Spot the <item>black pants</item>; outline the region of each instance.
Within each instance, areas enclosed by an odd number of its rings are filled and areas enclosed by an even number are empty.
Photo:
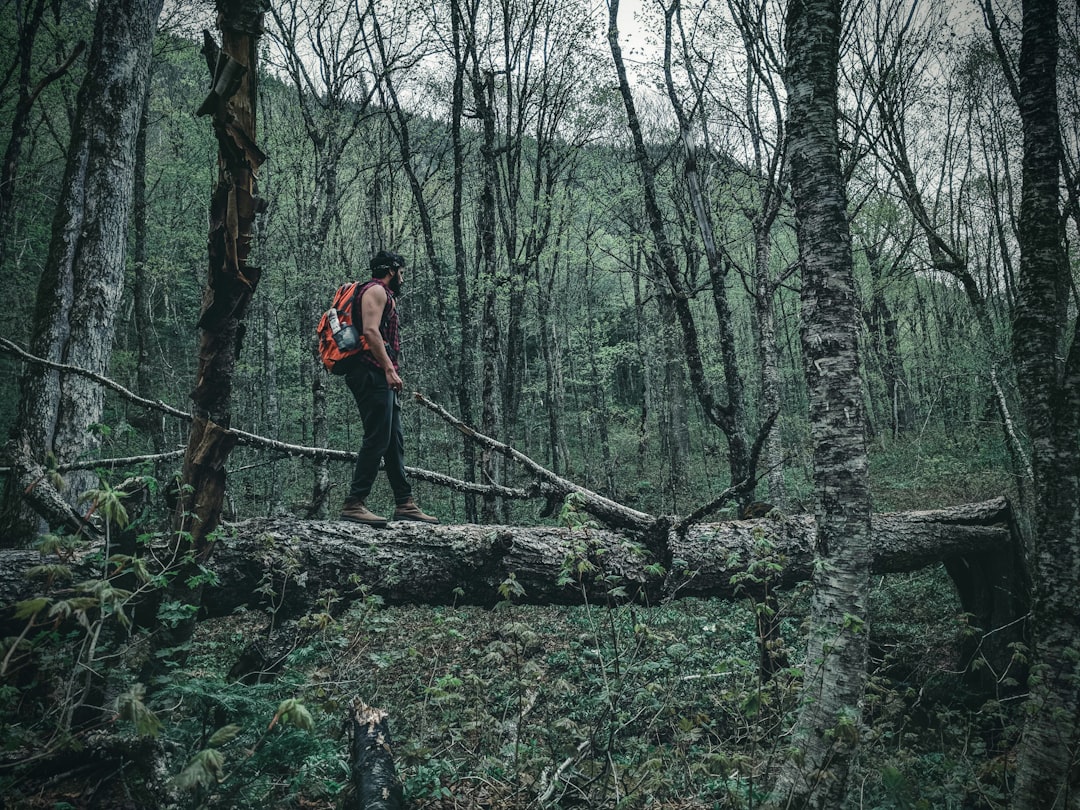
[[[402,504],[412,496],[412,488],[405,475],[404,462],[404,446],[399,404],[396,393],[387,386],[384,371],[375,367],[364,364],[346,376],[346,382],[356,401],[364,429],[364,437],[355,467],[349,494],[350,498],[367,499],[379,471],[380,461],[385,461],[385,470],[397,504]]]

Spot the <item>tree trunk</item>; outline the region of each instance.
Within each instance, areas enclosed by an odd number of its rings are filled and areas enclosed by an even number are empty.
[[[727,268],[720,256],[707,197],[698,167],[697,151],[691,126],[691,118],[687,115],[675,86],[672,70],[672,18],[677,18],[680,32],[682,28],[680,3],[674,2],[665,13],[664,75],[669,99],[678,122],[683,158],[683,174],[689,198],[706,258],[715,311],[727,402],[721,427],[728,441],[729,480],[733,483],[744,480],[751,474],[748,463],[750,455],[747,437],[747,420],[743,380],[738,364],[732,314],[726,290]],[[746,488],[740,493],[739,502],[744,505],[753,500],[753,488]],[[694,108],[701,108],[703,99],[702,88],[698,87]],[[683,60],[690,60],[684,44]]]
[[[837,124],[837,72],[841,19],[839,0],[791,0],[786,21],[789,153],[800,257],[803,269],[802,302],[802,342],[809,394],[817,510],[811,625],[799,715],[793,734],[791,755],[782,764],[770,801],[772,807],[834,808],[841,805],[847,791],[849,766],[859,738],[868,653],[867,596],[872,558],[867,456],[856,328],[856,297],[846,199],[841,170]]]
[[[1023,32],[1019,72],[1024,144],[1022,197],[1018,232],[1021,246],[1020,283],[1013,332],[1013,347],[1024,414],[1032,441],[1035,509],[1030,558],[1034,591],[1032,624],[1034,644],[1031,690],[1012,806],[1021,810],[1050,810],[1080,807],[1080,773],[1075,764],[1080,741],[1080,611],[1080,588],[1076,573],[1080,566],[1080,353],[1075,322],[1070,328],[1070,262],[1064,246],[1064,218],[1060,209],[1059,184],[1062,150],[1057,96],[1058,0],[1025,0],[1023,7]]]
[[[686,383],[683,363],[680,357],[679,342],[675,327],[676,315],[670,290],[658,282],[655,286],[657,311],[656,321],[652,326],[649,353],[655,360],[654,370],[656,382],[653,386],[653,410],[658,423],[658,431],[669,473],[667,484],[664,488],[665,510],[678,511],[678,500],[685,491],[689,470],[690,440]]]
[[[765,415],[782,412],[783,398],[779,353],[776,330],[775,305],[775,288],[768,278],[768,239],[755,237],[755,241],[760,243],[755,250],[755,293],[753,298],[759,357],[761,365],[762,409]],[[765,448],[769,502],[783,509],[789,507],[785,477],[786,463],[779,418],[766,439]]]
[[[132,259],[133,271],[133,328],[137,358],[136,389],[143,398],[153,398],[154,387],[151,372],[160,366],[152,360],[153,347],[157,337],[155,313],[152,301],[153,285],[149,266],[147,176],[147,133],[150,109],[150,80],[145,89],[136,143],[133,209],[132,213],[133,243]],[[155,454],[164,454],[166,444],[165,427],[160,415],[150,411],[139,412],[129,420],[150,435]],[[164,470],[156,466],[156,475],[160,478]]]
[[[753,234],[749,271],[742,271],[752,289],[753,326],[761,377],[761,416],[765,418],[781,412],[783,396],[776,328],[776,296],[783,281],[792,270],[777,274],[770,270],[774,226],[785,200],[782,188],[785,181],[785,124],[778,86],[780,69],[776,62],[776,36],[765,24],[764,1],[748,3],[729,0],[728,8],[739,31],[746,59],[743,87],[745,108],[743,123],[753,149],[752,177],[753,207],[747,205],[743,210]],[[786,461],[781,434],[780,419],[776,419],[765,441],[765,458],[769,502],[786,510],[788,503],[785,475]],[[746,505],[753,493],[748,491],[742,502]]]
[[[537,314],[539,341],[544,364],[545,394],[543,401],[546,418],[546,431],[548,454],[548,468],[558,475],[562,469],[563,449],[561,422],[560,417],[563,411],[563,384],[561,360],[556,328],[552,322],[551,311],[555,279],[559,264],[558,256],[553,261],[549,272],[543,273],[539,262],[535,265],[536,280]]]
[[[619,82],[619,88],[632,138],[634,156],[640,175],[644,205],[655,252],[657,268],[669,287],[669,299],[674,309],[682,338],[684,360],[687,365],[690,385],[700,404],[706,419],[721,430],[727,439],[730,479],[733,484],[747,479],[749,468],[748,449],[742,425],[737,422],[741,382],[735,374],[734,388],[728,388],[728,404],[718,402],[706,374],[697,326],[690,303],[691,297],[682,278],[657,195],[655,171],[650,160],[620,44],[618,26],[619,0],[609,0],[608,41]],[[734,356],[731,342],[722,338],[726,374],[731,373]],[[719,291],[714,290],[714,301],[722,306],[717,315],[724,320],[726,301]],[[696,184],[696,169],[692,167],[687,179]]]
[[[497,293],[498,287],[496,249],[496,188],[497,180],[494,97],[494,75],[488,71],[481,71],[478,64],[474,64],[471,76],[474,101],[482,124],[483,138],[480,153],[482,182],[477,207],[477,238],[483,269],[480,279],[486,287],[481,319],[481,347],[483,356],[481,429],[489,436],[498,436],[500,426],[499,399],[496,393],[500,385],[498,364],[500,331],[497,316]],[[485,483],[494,484],[500,481],[498,458],[489,451],[482,454],[481,473]],[[497,522],[497,500],[492,496],[485,496],[480,519],[491,524]]]
[[[278,376],[276,311],[267,297],[260,302],[262,326],[262,374],[265,381],[263,389],[260,393],[264,403],[263,407],[265,424],[263,430],[267,436],[281,436],[281,426],[280,397],[278,385]],[[283,479],[275,463],[270,469],[263,496],[264,514],[275,515],[285,511],[283,501]]]
[[[329,438],[329,429],[327,395],[328,376],[318,360],[317,338],[313,328],[308,335],[300,337],[302,341],[306,337],[308,351],[302,355],[302,362],[311,379],[312,419],[312,440],[315,446],[326,446]],[[326,459],[317,459],[312,466],[312,492],[307,514],[309,518],[317,519],[326,517],[331,488],[329,465]],[[321,315],[318,304],[313,298],[300,304],[306,315],[304,323],[317,324]]]
[[[887,301],[885,291],[886,280],[883,275],[880,251],[875,245],[867,244],[863,248],[869,268],[872,286],[870,306],[867,319],[867,325],[874,348],[880,358],[880,366],[887,397],[887,413],[891,436],[894,440],[914,426],[914,412],[901,354],[897,319]]]
[[[85,42],[80,40],[62,62],[35,83],[32,79],[34,48],[47,6],[47,0],[33,0],[26,4],[16,4],[16,31],[17,51],[5,75],[9,78],[16,75],[16,98],[10,121],[10,134],[0,165],[0,267],[7,256],[7,240],[12,217],[14,196],[23,143],[30,130],[30,114],[37,99],[47,86],[63,76],[85,48]]]
[[[210,115],[219,146],[217,182],[211,197],[207,285],[204,289],[200,328],[199,362],[195,389],[191,394],[194,406],[174,524],[172,558],[184,561],[166,589],[168,599],[196,607],[201,601],[201,586],[191,587],[189,580],[197,577],[218,544],[212,541],[220,522],[226,487],[226,462],[238,439],[231,429],[233,376],[244,337],[247,308],[261,275],[261,270],[248,264],[254,219],[265,203],[257,197],[256,172],[266,158],[256,144],[257,44],[263,29],[261,0],[218,0],[218,22],[223,40],[220,50],[205,30],[203,53],[212,72],[212,90],[197,112]],[[193,619],[183,621],[174,629],[161,628],[155,642],[156,649],[181,646],[194,629]],[[150,678],[162,662],[151,656],[141,677]]]
[[[458,311],[459,344],[457,384],[456,389],[459,416],[468,423],[473,423],[473,399],[474,363],[476,332],[474,328],[475,306],[469,294],[468,273],[468,262],[464,238],[464,183],[465,165],[464,126],[465,114],[465,78],[468,55],[464,43],[471,38],[460,0],[450,0],[454,72],[450,124],[453,159],[452,209],[451,218]],[[466,438],[462,438],[463,480],[474,481],[476,472],[476,447]],[[475,495],[466,495],[464,501],[465,520],[474,522],[479,518]]]
[[[211,546],[206,540],[219,523],[225,488],[224,464],[237,439],[229,432],[232,412],[231,392],[236,360],[242,344],[247,307],[261,275],[259,268],[248,265],[254,219],[262,201],[257,198],[255,173],[266,158],[256,146],[256,86],[257,42],[263,28],[259,0],[218,0],[222,44],[220,52],[206,33],[204,51],[214,74],[212,92],[198,112],[210,115],[219,144],[219,172],[210,207],[209,275],[199,322],[200,334],[199,368],[192,399],[196,407],[182,473],[185,491],[178,529],[191,532],[196,557],[208,557]]]
[[[162,0],[105,0],[98,5],[94,37],[86,76],[78,94],[76,117],[48,255],[38,291],[31,350],[41,357],[104,373],[111,354],[116,314],[123,289],[128,223],[132,205],[135,146],[157,18]],[[18,416],[12,432],[16,452],[31,451],[39,463],[51,455],[59,463],[76,460],[99,443],[91,426],[100,420],[103,407],[102,390],[82,377],[35,366],[22,379]],[[21,503],[21,494],[9,486],[6,493],[4,538],[18,540],[32,533],[37,522]],[[69,479],[71,502],[95,480],[90,473],[78,473]]]

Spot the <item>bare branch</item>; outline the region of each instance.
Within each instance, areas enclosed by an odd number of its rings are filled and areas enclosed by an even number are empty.
[[[647,532],[657,524],[657,518],[620,504],[562,478],[513,448],[479,432],[455,417],[438,404],[431,401],[414,391],[413,398],[475,442],[516,462],[553,488],[555,492],[566,494],[573,492],[583,496],[582,509],[609,524],[636,531]]]

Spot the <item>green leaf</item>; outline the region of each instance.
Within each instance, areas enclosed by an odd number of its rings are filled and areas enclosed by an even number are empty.
[[[200,787],[207,788],[223,779],[224,756],[216,749],[203,749],[196,754],[182,772],[174,778],[173,782],[178,790],[190,792]]]
[[[241,726],[233,724],[229,724],[221,727],[214,733],[208,742],[208,747],[220,747],[226,744],[235,738],[242,730]]]
[[[157,737],[162,727],[162,723],[150,709],[144,704],[145,689],[142,683],[135,683],[129,690],[117,697],[117,714],[122,719],[132,721],[138,734],[145,737]]]
[[[289,724],[301,729],[309,731],[314,729],[314,719],[306,707],[298,700],[289,698],[282,702],[279,706],[277,714],[283,724]]]
[[[524,596],[526,592],[523,586],[516,579],[516,575],[512,573],[498,586],[498,591],[500,595],[504,600],[509,601],[513,598]]]
[[[51,604],[52,600],[46,597],[40,597],[22,601],[15,604],[15,618],[20,619],[30,619],[36,615]]]
[[[748,717],[753,717],[757,715],[761,708],[761,695],[756,691],[749,694],[744,701],[741,708],[744,715]]]

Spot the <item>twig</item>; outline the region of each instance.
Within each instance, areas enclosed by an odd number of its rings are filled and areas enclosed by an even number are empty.
[[[579,743],[575,750],[575,753],[565,759],[555,771],[547,788],[537,803],[542,806],[545,805],[550,801],[563,774],[568,768],[580,761],[592,743],[587,739]]]
[[[53,468],[55,472],[62,473],[79,470],[84,470],[102,468],[112,468],[150,462],[166,461],[181,458],[184,454],[185,450],[177,450],[164,453],[124,457],[118,457],[60,464]],[[6,474],[12,471],[13,467],[0,467],[0,474]]]
[[[723,506],[727,502],[738,495],[747,486],[747,481],[745,480],[724,490],[713,500],[697,509],[689,515],[675,523],[674,530],[679,534],[684,534],[693,525]]]

